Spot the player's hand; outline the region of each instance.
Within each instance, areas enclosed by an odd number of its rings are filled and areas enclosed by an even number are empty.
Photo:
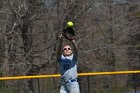
[[[63,37],[62,33],[57,35],[59,36],[58,37],[61,39]]]

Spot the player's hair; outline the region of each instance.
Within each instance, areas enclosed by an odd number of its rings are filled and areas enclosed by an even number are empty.
[[[66,46],[70,46],[72,49],[71,45],[72,46],[70,42],[65,42],[63,43],[63,47]]]
[[[71,46],[70,47],[72,46],[68,44],[64,44],[63,47],[67,46]]]

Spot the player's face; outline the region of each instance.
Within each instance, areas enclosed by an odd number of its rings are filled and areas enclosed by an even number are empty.
[[[70,56],[72,54],[72,50],[70,46],[69,45],[65,45],[63,48],[63,55],[66,56]]]

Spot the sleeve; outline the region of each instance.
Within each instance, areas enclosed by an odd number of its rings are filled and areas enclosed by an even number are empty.
[[[78,60],[77,56],[73,55],[73,60],[76,62],[78,62]]]

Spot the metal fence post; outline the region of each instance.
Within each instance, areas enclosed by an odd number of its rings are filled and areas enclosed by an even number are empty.
[[[90,78],[91,77],[87,76],[88,84],[88,93],[90,93]]]
[[[135,93],[137,92],[136,83],[136,74],[134,72],[133,77],[134,82],[133,80],[134,84],[134,87]]]

